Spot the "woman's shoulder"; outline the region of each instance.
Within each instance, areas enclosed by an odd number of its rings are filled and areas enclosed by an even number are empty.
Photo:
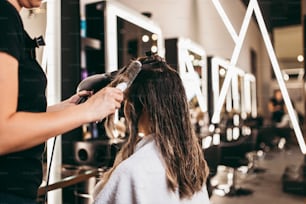
[[[150,171],[157,171],[159,172],[164,170],[164,167],[163,162],[156,145],[154,140],[151,140],[144,145],[139,148],[128,158],[120,163],[120,165],[115,169],[118,169],[118,171],[123,171],[127,172],[127,171],[131,174],[137,174],[135,175],[143,174],[147,174],[149,170]]]
[[[183,199],[182,204],[210,204],[209,196],[207,190],[205,183],[200,191],[195,193],[190,200],[184,200]]]

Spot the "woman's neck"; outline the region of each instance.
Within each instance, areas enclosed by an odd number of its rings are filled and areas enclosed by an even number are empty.
[[[140,136],[144,136],[148,135],[152,133],[150,130],[150,125],[149,120],[146,113],[143,113],[139,119],[138,128],[138,132]]]
[[[16,9],[16,10],[20,12],[22,8],[18,1],[19,0],[8,0],[8,2],[12,4]]]
[[[138,132],[139,136],[143,137],[147,135],[151,134],[151,133],[148,128],[148,126],[143,125],[139,125],[138,128]]]

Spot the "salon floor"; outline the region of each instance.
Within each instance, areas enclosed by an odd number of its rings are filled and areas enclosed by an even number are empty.
[[[241,168],[237,171],[236,178],[236,186],[241,188],[248,189],[252,191],[251,195],[233,196],[226,196],[222,195],[226,189],[221,187],[214,191],[211,197],[211,204],[306,204],[306,196],[291,194],[293,193],[286,193],[282,191],[283,184],[282,183],[282,177],[285,171],[285,168],[289,166],[294,167],[300,167],[303,162],[304,158],[298,146],[293,146],[284,150],[274,150],[266,153],[257,160],[255,169],[261,169],[264,171],[251,171],[247,172],[247,168]],[[221,186],[227,183],[227,178],[231,169],[219,165],[217,175],[212,180],[212,184],[217,183]]]

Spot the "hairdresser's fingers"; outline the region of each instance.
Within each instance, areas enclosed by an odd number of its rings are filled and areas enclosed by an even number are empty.
[[[111,90],[109,98],[112,99],[114,99],[114,102],[115,108],[120,108],[121,104],[123,100],[123,95],[122,91],[117,91],[117,90],[112,88],[112,90]]]
[[[116,101],[114,104],[115,106],[115,110],[120,108],[121,106],[121,102]]]
[[[105,87],[96,93],[91,97],[89,98],[88,103],[89,105],[90,103],[89,109],[90,113],[92,116],[91,118],[96,121],[104,118],[108,115],[113,113],[117,110],[116,109],[120,108],[122,100],[123,100],[123,92],[118,89],[110,87]]]
[[[71,101],[75,103],[76,103],[82,99],[86,99],[85,100],[93,94],[93,91],[88,91],[84,90],[77,93],[77,94],[72,97],[74,98],[71,98]]]
[[[111,94],[115,95],[113,96],[117,101],[122,102],[123,98],[123,91],[120,90],[120,89],[108,87],[111,88]]]
[[[78,104],[83,102],[87,100],[86,99],[92,95],[93,93],[93,91],[88,91],[85,90],[78,92],[74,95],[70,97],[69,102],[71,103]]]
[[[104,92],[100,99],[101,99],[101,104],[100,106],[102,115],[98,116],[100,120],[104,118],[110,114],[113,114],[116,110],[120,108],[122,100],[123,100],[123,92],[115,88],[107,87],[106,89],[101,92]],[[102,103],[104,107],[104,109],[103,110]]]
[[[91,96],[93,93],[93,91],[81,90],[83,91],[81,91],[76,94],[80,97],[87,96]]]

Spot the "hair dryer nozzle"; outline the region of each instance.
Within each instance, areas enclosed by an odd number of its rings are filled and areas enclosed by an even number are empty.
[[[96,92],[110,84],[114,77],[117,73],[119,71],[113,71],[113,72],[101,74],[96,74],[88,77],[81,81],[78,86],[76,92],[82,91],[85,90],[89,91],[93,91],[93,93],[97,93]],[[78,104],[85,102],[87,100],[88,96],[83,96],[75,103]]]

